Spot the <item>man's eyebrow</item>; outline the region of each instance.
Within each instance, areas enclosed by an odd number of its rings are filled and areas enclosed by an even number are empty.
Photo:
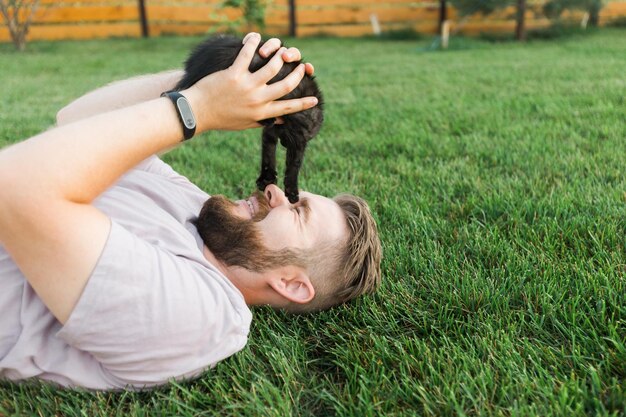
[[[305,223],[308,223],[311,211],[311,209],[308,198],[302,198],[300,203],[300,207],[302,207],[304,211],[304,217]]]

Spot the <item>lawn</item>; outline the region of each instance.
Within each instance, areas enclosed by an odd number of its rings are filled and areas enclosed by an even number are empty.
[[[0,415],[137,416],[168,415],[323,416],[475,415],[494,416],[624,416],[626,410],[626,32],[619,28],[579,36],[520,44],[455,39],[449,52],[429,51],[430,40],[308,39],[293,41],[313,64],[326,99],[326,125],[309,147],[301,176],[301,188],[330,196],[346,190],[367,198],[379,223],[384,252],[382,289],[375,295],[315,316],[293,317],[264,308],[255,310],[248,347],[194,381],[171,385],[149,393],[96,393],[58,389],[49,386],[0,384]],[[56,110],[80,94],[115,79],[177,67],[199,38],[163,38],[158,39],[33,43],[25,54],[15,54],[10,45],[0,45],[0,146],[20,140],[52,126]],[[258,130],[241,133],[209,133],[164,156],[165,160],[210,193],[240,197],[254,188],[260,147]]]

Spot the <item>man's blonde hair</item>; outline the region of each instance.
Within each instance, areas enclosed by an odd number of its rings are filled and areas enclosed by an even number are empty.
[[[344,214],[348,229],[348,236],[346,241],[337,243],[324,248],[314,248],[315,252],[308,261],[309,266],[310,278],[316,292],[314,299],[306,304],[290,303],[285,310],[296,313],[304,313],[323,310],[348,301],[363,294],[373,293],[381,284],[381,271],[380,267],[382,256],[381,245],[376,224],[368,205],[362,198],[349,194],[341,194],[332,199],[339,205]]]

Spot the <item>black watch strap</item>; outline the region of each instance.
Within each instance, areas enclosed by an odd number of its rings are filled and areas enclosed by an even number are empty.
[[[168,97],[173,102],[183,129],[184,140],[188,140],[194,136],[196,129],[196,121],[190,105],[186,98],[181,94],[174,91],[163,92],[160,97]]]

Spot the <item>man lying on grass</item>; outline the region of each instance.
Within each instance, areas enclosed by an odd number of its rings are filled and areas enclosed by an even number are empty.
[[[222,197],[210,197],[155,156],[180,143],[184,131],[177,110],[168,97],[159,98],[161,92],[171,89],[182,72],[174,72],[124,81],[87,94],[61,111],[58,116],[60,126],[0,151],[0,377],[15,380],[33,377],[66,385],[100,389],[153,386],[174,378],[190,378],[243,348],[247,340],[251,315],[248,306],[267,304],[298,313],[327,308],[376,289],[380,280],[380,245],[374,221],[364,200],[344,194],[333,199],[303,192],[299,203],[291,205],[278,187],[272,185],[246,200],[231,202]],[[316,105],[315,99],[277,100],[296,86],[306,72],[313,73],[311,64],[301,65],[282,81],[267,85],[286,61],[300,60],[298,49],[280,50],[265,67],[252,74],[247,69],[261,37],[251,33],[235,63],[229,69],[212,74],[182,93],[190,104],[199,132],[214,129],[232,130],[258,127],[257,121],[307,109]],[[271,39],[260,53],[267,56],[279,49],[280,41]]]

